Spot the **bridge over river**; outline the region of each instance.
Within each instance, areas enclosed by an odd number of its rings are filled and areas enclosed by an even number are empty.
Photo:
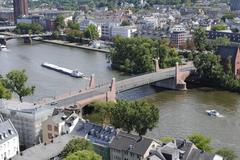
[[[181,90],[186,90],[186,84],[184,81],[195,68],[191,62],[185,65],[179,66],[176,63],[176,67],[164,69],[159,69],[155,72],[142,75],[115,82],[114,77],[111,82],[105,85],[100,86],[96,86],[95,80],[95,76],[92,74],[89,85],[86,89],[77,91],[71,94],[67,94],[59,97],[55,97],[54,105],[59,107],[64,106],[76,105],[82,107],[96,100],[112,101],[116,101],[116,94],[122,92],[135,88],[146,85],[150,84],[154,84],[158,86],[172,89]],[[46,102],[46,104],[54,104],[50,102]],[[158,83],[162,81],[164,83]]]
[[[7,40],[14,39],[23,38],[25,43],[32,43],[32,38],[37,37],[49,37],[53,34],[50,32],[45,32],[47,33],[33,34],[20,34],[22,35],[16,34],[12,34],[0,35],[0,44],[6,45],[7,44]]]

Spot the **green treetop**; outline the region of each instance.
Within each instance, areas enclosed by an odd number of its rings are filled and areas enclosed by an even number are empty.
[[[212,151],[212,147],[210,145],[211,140],[210,139],[206,137],[201,134],[194,134],[190,136],[188,136],[188,138],[189,140],[196,145],[197,148],[201,150],[206,152],[210,152]]]
[[[35,86],[26,87],[26,83],[28,79],[28,78],[25,72],[25,70],[13,70],[7,74],[5,80],[4,78],[4,83],[8,89],[12,92],[16,93],[18,96],[20,101],[23,102],[23,98],[24,96],[28,96],[33,94],[35,89]]]
[[[78,151],[71,154],[66,157],[65,160],[102,160],[102,157],[94,152],[93,151],[85,150],[81,150],[83,151]]]
[[[224,159],[225,160],[233,160],[237,159],[237,157],[233,150],[229,149],[224,147],[225,148],[221,148],[216,151],[216,155],[217,154],[223,157]]]
[[[207,43],[207,39],[206,32],[203,28],[200,28],[196,29],[193,36],[194,42],[196,49],[200,51],[204,51],[206,49]]]
[[[2,78],[0,75],[0,99],[10,99],[11,98],[11,94],[10,90],[7,89],[4,85],[4,83]]]
[[[135,101],[131,102],[127,101],[118,101],[116,105],[112,110],[111,117],[111,124],[116,128],[121,128],[129,133],[133,130],[135,130],[140,136],[145,135],[147,131],[153,129],[156,125],[158,121],[159,117],[159,109],[155,106],[154,105],[144,101]]]
[[[64,29],[65,27],[65,23],[64,19],[65,19],[63,15],[60,15],[56,17],[55,22],[55,30],[60,31]]]
[[[91,24],[85,29],[84,34],[85,38],[88,38],[92,40],[95,40],[99,38],[99,34],[97,28],[94,24]]]
[[[69,155],[75,152],[85,150],[92,150],[93,148],[92,143],[89,141],[83,138],[78,138],[71,140],[64,148],[61,154],[61,157],[65,158]]]

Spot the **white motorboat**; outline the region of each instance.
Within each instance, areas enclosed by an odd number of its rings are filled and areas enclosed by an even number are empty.
[[[0,52],[2,50],[6,50],[7,48],[7,46],[6,45],[2,45],[1,43],[0,48]]]
[[[216,110],[206,110],[206,113],[210,116],[214,116],[219,117],[220,116],[220,112],[219,114]]]

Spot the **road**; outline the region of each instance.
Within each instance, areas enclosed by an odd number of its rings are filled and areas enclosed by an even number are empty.
[[[164,69],[163,69],[158,72],[151,73],[138,76],[123,80],[116,82],[116,91],[117,93],[122,92],[145,85],[162,80],[172,78],[175,76],[175,67],[172,68]],[[99,86],[93,89],[86,90],[74,95],[65,97],[55,101],[56,103],[55,105],[59,107],[62,106],[67,106],[76,104],[76,102],[89,98],[105,93],[110,90],[110,84],[106,84],[108,85]],[[192,65],[186,65],[184,66],[180,66],[180,71],[190,71],[195,70],[194,66]]]

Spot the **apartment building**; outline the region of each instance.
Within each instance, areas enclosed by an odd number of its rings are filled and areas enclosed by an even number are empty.
[[[4,121],[3,117],[0,114],[0,160],[5,160],[10,159],[19,153],[19,138],[18,133],[11,121],[10,119]]]

